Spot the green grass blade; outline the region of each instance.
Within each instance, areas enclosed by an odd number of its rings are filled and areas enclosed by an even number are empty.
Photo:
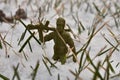
[[[32,35],[32,32],[31,31],[27,29],[27,27],[22,20],[19,19],[20,23],[21,22],[31,35]],[[33,35],[32,37],[37,41],[40,46],[41,44],[41,42]]]
[[[5,76],[1,74],[0,73],[0,78],[2,78],[4,80],[11,80]]]
[[[32,53],[33,51],[32,52],[32,47],[29,40],[28,42],[29,48]]]
[[[69,71],[70,73],[75,76],[77,75],[74,71],[70,70]]]
[[[101,12],[95,3],[93,3],[94,6],[98,13],[100,14]]]
[[[109,48],[107,50],[100,52],[99,52],[98,56],[100,56],[111,50],[113,47]]]
[[[92,80],[97,80],[97,78],[98,78],[100,73],[99,72],[100,67],[100,63],[99,61],[95,70],[94,75]]]
[[[62,0],[55,0],[54,8],[56,8],[60,5],[61,1]]]
[[[2,43],[0,39],[0,49],[2,49]]]
[[[14,74],[12,80],[14,80],[15,77],[17,77],[17,80],[21,80],[19,74],[17,70],[18,70],[19,64],[18,62],[18,64],[15,68],[15,66],[13,66]]]
[[[23,50],[23,54],[24,56],[26,61],[28,61],[27,56],[26,56],[24,51]]]
[[[58,73],[58,80],[60,80],[60,75]]]
[[[77,23],[78,22],[74,15],[72,15],[73,20]]]
[[[116,68],[119,66],[120,62],[118,62],[116,66]]]
[[[40,66],[39,61],[37,61],[35,69],[34,68],[33,72],[32,76],[33,74],[32,79],[33,80],[35,80],[36,75],[38,71],[39,66],[39,64]]]
[[[93,28],[92,32],[84,48],[82,54],[81,53],[80,63],[79,67],[83,66],[82,65],[83,57],[86,50],[90,43],[92,39],[94,34],[95,28]]]
[[[51,67],[55,67],[57,69],[59,68],[56,66],[55,65],[55,64],[50,61],[47,57],[43,56],[45,60],[46,59],[51,65]]]
[[[82,30],[85,30],[85,28],[80,20],[79,23],[82,28]]]
[[[116,27],[119,28],[119,26],[117,21],[115,17],[113,17]]]
[[[97,71],[99,67],[96,67],[90,57],[88,53],[86,56],[87,59],[96,71]],[[97,72],[97,76],[101,79],[99,80],[104,80],[99,72]],[[100,65],[100,64],[101,63],[97,64]],[[96,74],[95,73],[95,75],[96,75]]]
[[[110,69],[114,74],[115,72],[115,71],[110,62],[108,62],[108,65]]]
[[[33,32],[30,36],[25,42],[20,49],[19,52],[21,52],[29,41],[32,37],[34,34]]]
[[[44,60],[43,58],[43,62],[47,69],[50,75],[51,77],[52,75],[52,74],[48,66]]]
[[[18,44],[19,46],[20,43],[24,38],[27,31],[27,30],[26,28],[24,32],[23,32],[19,41]]]

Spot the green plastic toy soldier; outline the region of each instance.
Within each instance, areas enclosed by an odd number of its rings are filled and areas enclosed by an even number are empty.
[[[68,48],[67,43],[72,50],[73,52],[77,57],[75,48],[74,43],[70,35],[67,31],[66,32],[64,28],[65,26],[65,20],[63,18],[59,17],[57,20],[56,24],[57,26],[56,31],[54,31],[50,33],[44,37],[44,42],[48,41],[53,39],[55,44],[54,47],[54,52],[53,59],[57,61],[59,60],[61,63],[61,64],[65,64],[66,60],[66,55],[68,51]],[[76,60],[74,56],[73,57],[73,61],[76,62]]]

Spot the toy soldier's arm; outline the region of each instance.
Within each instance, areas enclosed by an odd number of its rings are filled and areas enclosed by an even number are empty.
[[[40,41],[43,42],[44,41],[43,34],[43,30],[47,30],[48,31],[49,20],[48,22],[47,20],[44,26],[42,23],[40,23],[36,25],[29,24],[27,25],[27,29],[31,30],[36,29],[38,30],[39,36]]]
[[[76,51],[74,43],[70,35],[67,35],[67,44],[69,45],[73,52],[74,53],[76,54]]]
[[[75,46],[73,41],[71,41],[73,40],[69,41],[69,45],[72,50],[75,55],[76,53],[76,51]]]
[[[44,42],[48,41],[52,39],[53,39],[54,36],[54,32],[53,32],[49,34],[44,37]]]
[[[76,57],[74,56],[78,56],[77,55],[74,43],[71,37],[69,36],[71,35],[67,35],[67,43],[70,47],[72,49],[73,55],[72,54],[73,58],[73,61],[76,62]]]

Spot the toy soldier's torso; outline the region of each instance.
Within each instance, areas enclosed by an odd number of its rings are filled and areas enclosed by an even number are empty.
[[[48,41],[52,39],[53,39],[55,44],[54,47],[54,49],[59,50],[57,49],[62,50],[66,50],[67,52],[67,47],[65,46],[67,42],[68,44],[69,40],[70,39],[71,39],[70,35],[68,35],[70,34],[64,31],[61,33],[60,32],[60,36],[56,31],[54,32],[53,32],[48,35],[46,35],[44,39],[46,40],[44,41]]]

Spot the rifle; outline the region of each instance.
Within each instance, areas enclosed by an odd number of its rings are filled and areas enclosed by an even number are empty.
[[[23,21],[19,19],[19,23],[20,21],[24,26],[26,29],[22,36],[21,36],[20,40],[18,44],[18,46],[23,39],[24,39],[26,32],[27,30],[30,34],[30,36],[25,42],[22,46],[19,51],[20,52],[23,50],[27,43],[29,43],[29,41],[32,37],[37,41],[40,46],[41,44],[43,39],[43,35],[42,31],[44,26],[45,26],[48,26],[49,22],[46,22],[45,25],[43,25],[41,22],[39,26],[32,27],[30,27],[34,25],[28,24],[29,25],[24,24],[24,22]],[[40,40],[37,39],[34,35],[35,34],[30,31],[32,29],[38,29]]]
[[[27,29],[32,30],[37,29],[39,33],[39,38],[42,43],[44,41],[43,37],[43,33],[41,32],[45,31],[48,32],[49,30],[52,31],[56,31],[56,28],[48,27],[49,23],[49,21],[46,21],[45,25],[42,24],[44,23],[40,23],[36,25],[29,24],[27,25]],[[65,31],[72,31],[69,29],[65,29]]]
[[[39,24],[35,25],[30,24],[26,25],[25,25],[23,21],[19,19],[19,21],[23,24],[26,29],[24,33],[24,35],[22,35],[20,40],[19,43],[25,38],[22,36],[25,36],[27,30],[29,32],[31,36],[27,39],[20,49],[19,52],[21,52],[23,50],[27,43],[29,43],[29,40],[33,37],[38,43],[38,44],[42,45],[40,44],[44,42],[43,31],[47,31],[48,33],[49,29],[51,31],[56,31],[56,28],[48,27],[49,23],[49,21],[46,21],[46,23],[44,25],[41,21]],[[33,29],[37,29],[39,34],[39,40],[34,36],[34,32],[33,34],[30,30],[35,30]],[[65,29],[65,31],[72,31],[69,29]]]

